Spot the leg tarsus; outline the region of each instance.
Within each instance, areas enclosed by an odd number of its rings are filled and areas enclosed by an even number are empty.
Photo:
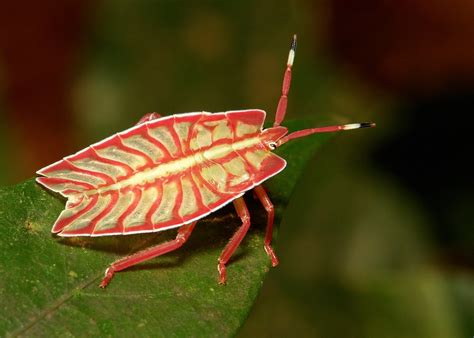
[[[110,281],[113,277],[115,273],[115,271],[112,265],[110,267],[106,269],[105,273],[105,277],[102,280],[100,284],[100,287],[104,289],[109,283]]]
[[[197,222],[193,222],[182,226],[179,230],[175,239],[140,251],[136,253],[113,262],[105,272],[105,276],[100,284],[100,288],[104,288],[109,284],[115,273],[145,261],[156,257],[177,249],[183,245],[187,241]]]
[[[268,195],[263,187],[260,185],[254,188],[255,194],[258,198],[264,207],[267,212],[267,224],[265,237],[264,242],[264,248],[268,256],[270,257],[273,267],[279,264],[279,261],[271,245],[272,238],[273,234],[274,214],[274,207]]]
[[[274,267],[278,265],[279,263],[279,261],[273,249],[270,244],[265,243],[264,246],[264,248],[267,254],[270,258],[272,263],[272,267]]]
[[[226,284],[226,267],[224,263],[219,261],[218,265],[219,279],[219,284],[224,285]]]
[[[219,284],[226,284],[226,265],[237,248],[245,236],[250,226],[250,215],[246,206],[244,199],[241,197],[234,200],[234,206],[238,214],[242,221],[241,227],[237,230],[228,243],[222,252],[219,258],[218,265],[219,277]]]

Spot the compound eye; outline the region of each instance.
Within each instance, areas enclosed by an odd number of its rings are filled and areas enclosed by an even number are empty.
[[[277,148],[277,144],[275,142],[272,142],[268,143],[268,145],[271,150],[275,150]]]

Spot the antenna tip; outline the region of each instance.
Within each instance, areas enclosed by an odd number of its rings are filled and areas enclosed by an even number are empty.
[[[294,34],[293,37],[291,45],[291,50],[296,51],[297,43],[297,34]]]
[[[359,124],[361,125],[360,128],[372,128],[376,126],[376,124],[372,122],[366,122]]]
[[[295,54],[297,43],[296,41],[297,37],[295,33],[293,36],[293,39],[291,43],[290,50],[287,63],[287,66],[291,67],[293,65],[294,61]]]
[[[347,130],[365,128],[371,128],[376,126],[376,124],[372,122],[363,122],[365,123],[361,123],[347,124],[342,127],[343,130]]]

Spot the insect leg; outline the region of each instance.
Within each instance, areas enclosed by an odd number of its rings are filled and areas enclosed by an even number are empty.
[[[242,224],[241,226],[232,237],[224,249],[219,258],[218,265],[218,269],[220,277],[219,284],[225,284],[226,280],[226,265],[233,254],[245,236],[249,228],[250,224],[250,215],[244,200],[242,196],[233,202],[238,215],[242,219]]]
[[[156,257],[177,249],[183,245],[187,241],[197,222],[193,222],[182,226],[179,230],[175,239],[143,250],[131,255],[118,260],[113,263],[106,269],[104,277],[100,285],[101,288],[105,288],[113,277],[115,273],[142,262]]]
[[[136,124],[136,125],[140,125],[141,124],[152,120],[157,119],[161,117],[161,115],[155,112],[151,113],[148,113],[143,116]]]
[[[266,252],[271,259],[272,263],[272,266],[276,266],[279,262],[277,258],[271,245],[272,237],[273,233],[274,213],[274,207],[268,195],[263,187],[260,185],[256,187],[255,186],[254,191],[256,195],[264,207],[267,212],[268,216],[267,221],[266,233],[264,241],[264,248]]]
[[[294,60],[295,53],[296,49],[296,34],[295,34],[292,41],[288,58],[287,65],[284,75],[282,87],[282,93],[280,98],[278,104],[275,117],[275,121],[273,126],[279,126],[284,119],[286,113],[287,105],[287,100],[288,100],[287,96],[289,92],[291,81],[291,71]]]

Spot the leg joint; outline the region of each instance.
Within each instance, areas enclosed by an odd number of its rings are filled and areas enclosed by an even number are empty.
[[[265,204],[264,206],[265,210],[269,213],[273,213],[274,211],[274,206],[271,204]]]
[[[246,214],[242,216],[241,219],[243,226],[247,226],[250,225],[250,215]]]
[[[186,242],[187,238],[188,237],[183,234],[178,234],[175,240],[175,243],[179,246],[181,246]]]

